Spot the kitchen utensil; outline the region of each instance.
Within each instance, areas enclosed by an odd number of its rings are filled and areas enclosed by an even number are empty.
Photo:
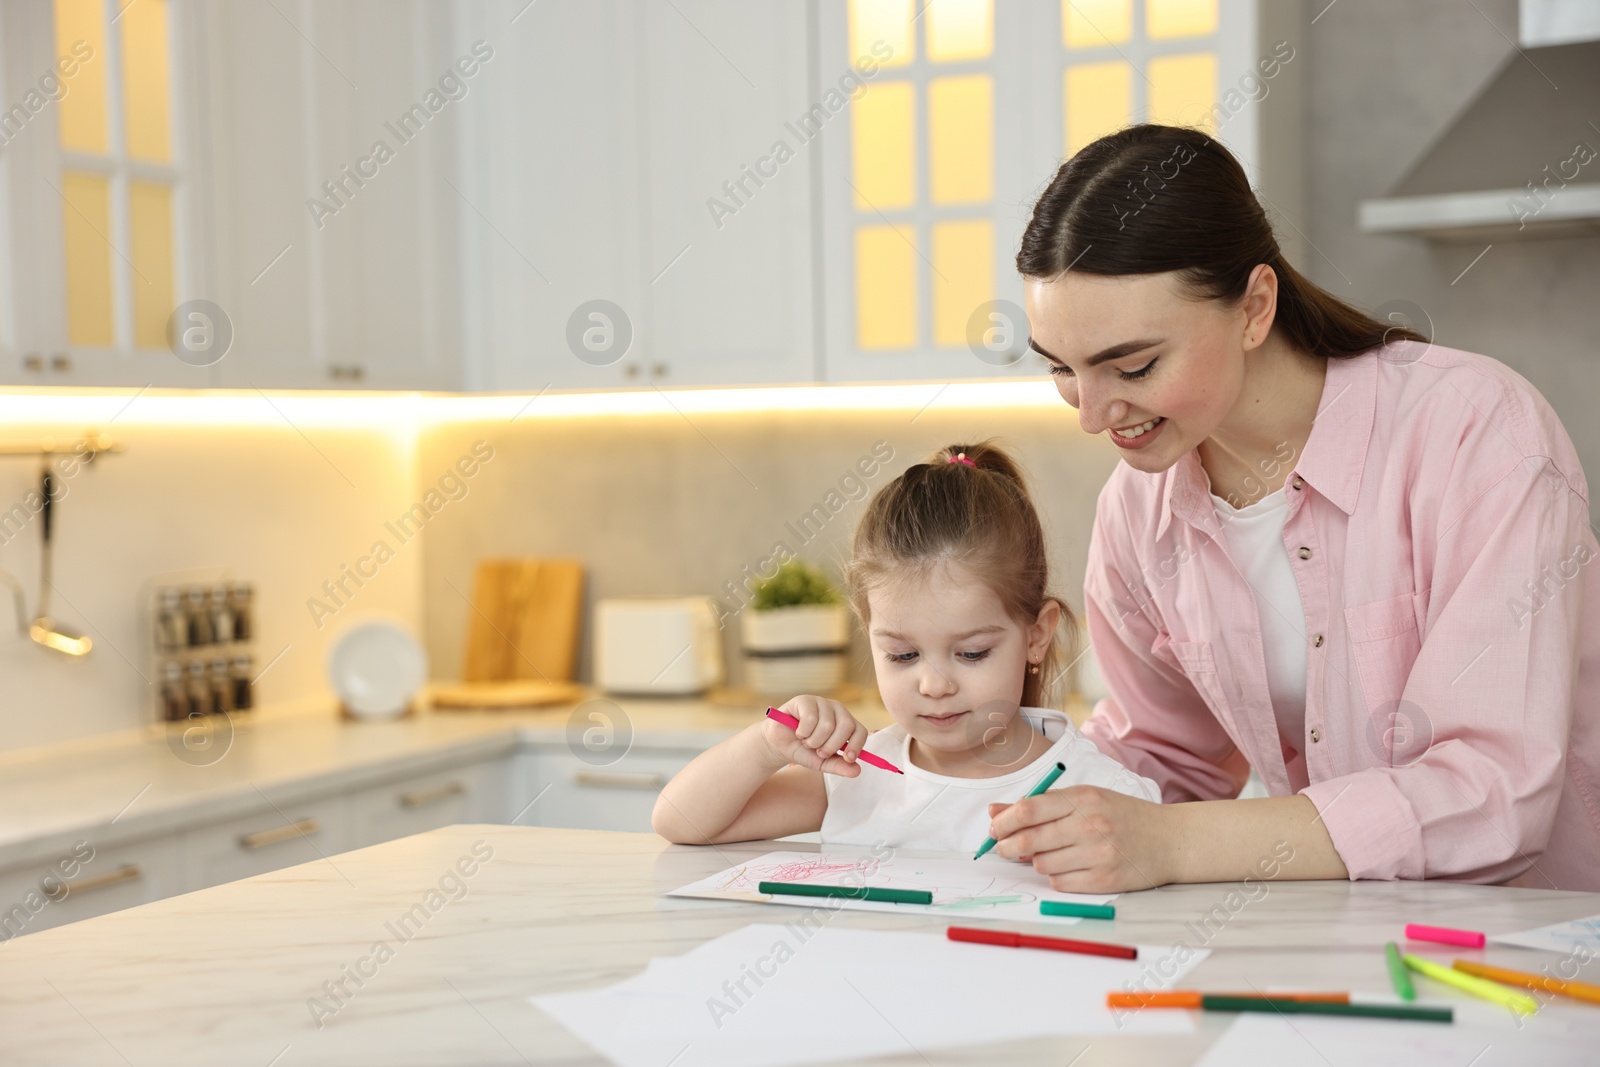
[[[522,558],[481,559],[476,568],[472,605],[463,659],[462,680],[469,682],[527,679],[562,683],[573,680],[582,607],[583,564],[577,560]]]
[[[432,705],[439,710],[492,710],[533,707],[581,702],[585,695],[584,687],[572,682],[546,682],[538,680],[511,680],[494,682],[442,683],[431,688]]]
[[[29,637],[38,644],[73,657],[83,657],[93,649],[92,639],[53,620],[48,613],[48,594],[52,587],[52,560],[53,478],[47,463],[43,468],[41,478],[41,526],[42,538],[40,568],[41,582],[37,609],[38,613],[29,629]]]

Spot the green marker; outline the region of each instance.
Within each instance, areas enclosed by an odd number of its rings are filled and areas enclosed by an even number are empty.
[[[1023,799],[1039,795],[1048,790],[1065,771],[1065,764],[1058,761],[1054,766],[1034,788]],[[974,860],[979,859],[998,843],[992,838],[986,838],[983,844],[975,855]]]
[[[1416,993],[1408,971],[1403,962],[1396,943],[1390,941],[1385,945],[1386,960],[1392,984],[1397,995],[1407,1002],[1416,999]]]
[[[1108,905],[1097,905],[1050,901],[1041,901],[1039,910],[1042,915],[1073,917],[1111,920],[1115,918],[1115,907]]]
[[[888,889],[884,888],[818,885],[760,881],[758,885],[758,891],[767,894],[831,897],[839,897],[896,903],[932,905],[933,895],[931,891]]]
[[[1453,1021],[1453,1009],[1359,1003],[1333,1003],[1264,998],[1243,998],[1202,995],[1202,1010],[1229,1012],[1264,1012],[1284,1014],[1308,1014],[1379,1018],[1449,1023]]]

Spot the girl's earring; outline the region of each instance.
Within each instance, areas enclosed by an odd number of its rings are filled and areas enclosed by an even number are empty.
[[[1039,675],[1039,665],[1037,664],[1030,663],[1028,674],[1033,675]]]

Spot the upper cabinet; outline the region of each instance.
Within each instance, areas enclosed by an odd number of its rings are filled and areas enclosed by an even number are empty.
[[[475,8],[471,32],[497,41],[504,56],[493,98],[477,116],[464,150],[471,161],[473,212],[462,225],[478,269],[474,316],[484,332],[469,387],[494,390],[719,385],[808,381],[815,378],[812,174],[806,159],[773,160],[774,144],[791,138],[784,123],[804,111],[808,84],[807,5],[721,0],[680,0],[671,4],[609,1],[583,4],[498,5]]]
[[[1277,216],[1294,259],[1300,207],[1299,4],[1243,0],[822,0],[802,4],[740,0],[448,0],[205,0],[15,0],[0,7],[0,84],[11,107],[0,119],[0,384],[517,391],[1034,376],[1044,369],[1030,352],[1013,256],[1033,198],[1067,155],[1102,133],[1145,118],[1200,126],[1239,153]]]

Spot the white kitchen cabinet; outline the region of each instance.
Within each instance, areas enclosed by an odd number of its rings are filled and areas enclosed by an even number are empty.
[[[351,826],[346,848],[358,848],[454,824],[505,822],[510,817],[506,811],[510,758],[504,758],[405,778],[352,793],[348,798],[347,814]]]
[[[245,816],[184,831],[181,843],[182,870],[181,890],[188,892],[293,865],[329,858],[347,849],[350,836],[346,796],[336,795],[307,802],[285,802]]]
[[[511,390],[633,388],[811,381],[815,376],[812,285],[810,160],[783,123],[807,107],[806,8],[798,4],[752,4],[729,0],[688,0],[672,5],[629,0],[594,0],[570,5],[490,4],[472,8],[469,33],[489,35],[507,56],[481,110],[473,111],[463,167],[478,214],[462,221],[468,288],[464,313],[470,350],[483,356],[467,373],[468,389]],[[760,164],[780,139],[796,150],[789,162]],[[731,198],[722,186],[741,181],[749,195]],[[746,167],[773,171],[768,179],[749,179]],[[713,199],[734,207],[731,215],[711,209]],[[481,346],[470,339],[474,328],[484,330]],[[588,306],[603,299],[621,311]]]
[[[214,175],[214,233],[214,268],[200,287],[230,315],[235,335],[233,350],[216,366],[216,384],[235,387],[295,388],[454,389],[460,384],[459,283],[456,234],[459,199],[450,186],[464,109],[474,106],[493,64],[468,60],[466,77],[452,67],[471,47],[455,42],[449,9],[427,4],[355,0],[339,4],[219,4],[191,10],[205,35],[206,123],[203,129]],[[450,99],[438,86],[444,76],[453,75]]]
[[[569,828],[648,832],[656,797],[668,780],[696,756],[699,750],[663,749],[633,749],[611,764],[594,764],[586,761],[564,747],[546,746],[532,752],[535,792],[539,799],[518,824]]]
[[[1068,46],[1061,21],[1080,9],[1047,0],[994,4],[992,51],[974,58],[932,60],[927,47],[932,18],[915,19],[912,43],[880,41],[894,56],[867,79],[866,95],[833,115],[822,128],[819,237],[823,249],[820,300],[826,323],[822,377],[829,382],[1045,378],[1044,358],[1028,350],[1022,286],[1014,260],[1036,199],[1079,144],[1068,143],[1068,100],[1075,73],[1091,74],[1077,100],[1090,101],[1083,144],[1132,121],[1208,126],[1240,161],[1271,214],[1293,221],[1304,213],[1303,98],[1299,88],[1307,65],[1299,1],[1218,0],[1214,25],[1198,20],[1185,31],[1156,32],[1145,24],[1153,5],[1132,4],[1127,24],[1113,44],[1091,30]],[[879,144],[904,144],[905,182],[882,185],[891,199],[859,191],[872,183],[853,170],[853,124],[866,102],[904,101],[881,128]],[[815,47],[820,85],[834,85],[860,55],[881,51],[850,40],[849,4],[819,3]],[[935,99],[945,100],[956,150],[934,148]],[[980,82],[991,106],[965,111],[960,83]],[[1287,257],[1299,263],[1301,247],[1294,225],[1281,226]],[[986,189],[960,165],[982,158],[987,138]],[[973,347],[968,338],[972,323],[986,324],[993,348]],[[938,188],[939,158],[954,176],[944,192]],[[1108,92],[1121,75],[1125,93]],[[998,306],[972,293],[990,292]],[[883,319],[863,315],[875,307]]]
[[[673,4],[644,3],[641,8],[645,53],[644,155],[639,173],[645,225],[641,360],[650,380],[663,385],[723,385],[807,382],[815,378],[811,170],[817,148],[800,139],[793,125],[811,104],[808,83],[808,4],[754,4],[744,0],[678,0]]]
[[[635,11],[629,2],[601,0],[576,4],[483,3],[467,5],[459,37],[491,40],[498,55],[474,106],[466,111],[459,222],[463,260],[463,316],[469,353],[464,385],[470,390],[610,389],[627,384],[626,369],[636,368],[642,313],[639,112],[642,89]],[[581,305],[606,300],[623,311],[596,321],[582,316],[582,329],[593,329],[581,360],[568,342],[568,324]]]
[[[56,857],[0,872],[0,941],[157,900],[180,891],[180,861],[177,835],[168,835],[147,840],[109,846],[94,847],[87,839]],[[61,878],[63,869],[73,872],[71,878]],[[62,861],[80,861],[88,859],[63,868]]]

